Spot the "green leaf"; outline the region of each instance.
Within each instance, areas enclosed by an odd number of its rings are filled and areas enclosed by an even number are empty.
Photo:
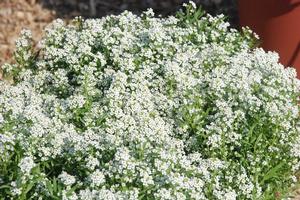
[[[68,196],[72,194],[77,188],[80,188],[78,187],[80,186],[76,185],[74,186],[69,190],[68,191],[66,194]]]
[[[273,168],[266,173],[268,174],[266,174],[261,182],[262,183],[263,183],[268,180],[272,178],[277,177],[276,175],[277,173],[280,169],[285,163],[286,162],[282,162],[280,163]]]
[[[11,186],[7,185],[2,185],[1,184],[0,189],[11,188]]]
[[[27,186],[25,191],[25,195],[26,194],[32,189],[35,184],[35,182],[30,182]]]

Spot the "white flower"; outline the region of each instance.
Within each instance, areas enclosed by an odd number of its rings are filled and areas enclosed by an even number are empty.
[[[278,63],[278,54],[251,47],[254,41],[250,36],[252,32],[245,28],[242,33],[230,28],[223,15],[215,16],[205,15],[194,23],[193,16],[196,12],[196,4],[190,1],[185,12],[169,18],[155,17],[151,8],[139,17],[128,11],[98,19],[78,19],[65,26],[62,20],[56,20],[47,29],[39,48],[40,56],[31,56],[36,50],[31,44],[31,34],[24,30],[17,42],[16,63],[3,66],[3,72],[12,75],[15,83],[9,84],[0,80],[0,161],[0,168],[11,162],[19,167],[17,171],[13,168],[6,171],[18,179],[7,194],[0,194],[0,198],[13,198],[26,188],[31,188],[29,194],[47,199],[53,191],[48,188],[60,181],[62,199],[72,199],[135,200],[141,198],[172,199],[228,199],[255,199],[272,190],[272,179],[261,181],[268,171],[284,161],[285,176],[291,177],[300,166],[299,105],[300,82],[296,77],[295,70],[287,69]],[[283,186],[289,187],[292,180],[276,173],[276,180]],[[39,177],[38,183],[33,188],[27,186],[28,179]],[[18,164],[11,157],[27,154]],[[42,166],[29,176],[36,164]],[[0,176],[0,180],[4,181],[12,179]],[[19,189],[19,180],[23,188]]]
[[[237,196],[237,195],[234,191],[230,191],[230,192],[225,193],[224,198],[224,200],[236,200]]]
[[[194,1],[189,1],[189,3],[195,10],[197,8],[196,3],[195,5]]]
[[[99,170],[98,169],[96,170],[90,175],[91,184],[94,188],[95,186],[97,187],[104,183],[105,183],[105,177],[103,173]]]
[[[67,172],[63,171],[58,177],[62,182],[64,185],[69,186],[73,185],[76,181],[75,177],[71,175],[70,176]]]
[[[22,158],[19,164],[20,165],[18,165],[22,172],[22,173],[26,174],[30,174],[31,170],[31,169],[35,167],[35,165],[34,161],[32,157],[25,157],[23,158]]]
[[[0,124],[4,122],[4,118],[2,114],[0,112]]]

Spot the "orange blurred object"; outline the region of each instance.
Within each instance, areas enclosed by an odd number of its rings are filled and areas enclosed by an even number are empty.
[[[240,26],[248,26],[260,36],[262,43],[262,47],[266,50],[270,50],[279,52],[280,58],[280,62],[286,66],[293,66],[297,71],[298,78],[300,78],[300,0],[238,0],[239,8]]]

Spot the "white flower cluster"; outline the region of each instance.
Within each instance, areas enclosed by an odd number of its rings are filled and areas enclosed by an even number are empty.
[[[35,196],[51,199],[72,199],[135,200],[139,199],[188,200],[218,199],[222,200],[255,199],[271,194],[280,187],[287,187],[295,180],[289,179],[300,166],[299,99],[300,85],[294,70],[279,65],[277,53],[265,53],[262,49],[251,49],[253,40],[249,37],[250,31],[239,32],[229,28],[222,16],[212,17],[208,15],[203,16],[191,3],[184,6],[187,12],[181,11],[176,17],[154,18],[151,9],[138,17],[127,11],[117,16],[108,16],[104,18],[84,20],[77,18],[69,26],[57,19],[46,31],[46,35],[40,44],[39,55],[33,56],[32,49],[27,47],[31,36],[25,31],[18,45],[18,55],[26,55],[26,59],[17,60],[16,66],[7,65],[7,69],[16,67],[20,70],[14,71],[14,84],[0,82],[0,179],[6,184],[15,186],[0,188],[0,198],[10,198],[12,193],[24,199]],[[11,167],[15,161],[19,168]]]
[[[25,157],[20,161],[19,166],[21,170],[21,172],[23,172],[25,174],[29,174],[31,170],[35,165],[33,159],[30,157]]]

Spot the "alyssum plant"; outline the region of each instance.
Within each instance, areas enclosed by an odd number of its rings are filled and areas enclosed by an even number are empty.
[[[0,81],[0,199],[60,199],[153,200],[194,200],[274,199],[280,193],[282,198],[296,181],[295,175],[300,166],[299,99],[300,84],[293,69],[284,67],[279,63],[277,54],[254,48],[255,41],[250,30],[244,29],[242,33],[229,28],[222,16],[213,17],[204,14],[190,3],[174,17],[156,18],[150,9],[139,17],[129,12],[98,19],[83,20],[79,17],[67,26],[61,20],[57,20],[46,29],[46,33],[38,48],[32,47],[30,31],[23,31],[17,45],[15,56],[16,64],[3,65],[4,75],[13,78],[13,83]]]

